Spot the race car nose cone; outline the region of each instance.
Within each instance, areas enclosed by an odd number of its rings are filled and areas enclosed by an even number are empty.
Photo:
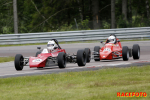
[[[102,59],[105,59],[106,57],[107,56],[102,56]]]
[[[100,56],[102,59],[107,59],[110,53],[111,52],[106,52],[108,53],[104,52],[106,53],[102,52],[101,51]]]

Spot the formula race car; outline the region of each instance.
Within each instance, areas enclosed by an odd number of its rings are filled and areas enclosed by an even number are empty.
[[[73,63],[71,62],[79,64],[77,65],[79,66],[85,66],[86,64],[86,62],[90,62],[91,58],[91,52],[89,48],[85,48],[84,50],[78,50],[76,55],[72,54],[74,55],[66,54],[66,53],[65,49],[62,49],[59,44],[57,40],[56,39],[52,39],[52,40],[48,42],[47,47],[42,50],[41,51],[41,47],[38,47],[36,48],[40,50],[36,53],[35,57],[24,57],[20,54],[16,54],[14,62],[15,68],[17,71],[22,70],[24,66],[29,65],[30,68],[36,67],[39,68],[55,66],[59,66],[59,68],[64,68],[66,67],[66,63],[68,62]]]
[[[115,35],[110,35],[110,37],[106,40],[105,45],[102,40],[101,42],[104,46],[101,49],[100,46],[95,46],[94,48],[93,57],[94,55],[94,60],[96,61],[105,60],[109,60],[123,58],[124,61],[128,61],[129,57],[132,57],[133,55],[133,59],[139,59],[140,57],[140,46],[138,44],[134,44],[132,48],[128,48],[127,46],[123,46],[122,48],[120,40],[118,38],[117,39]]]

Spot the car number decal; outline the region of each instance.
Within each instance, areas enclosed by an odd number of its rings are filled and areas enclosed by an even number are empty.
[[[41,59],[36,59],[31,62],[41,62],[43,60]]]
[[[107,51],[111,52],[111,49],[107,48],[106,48],[102,51]]]

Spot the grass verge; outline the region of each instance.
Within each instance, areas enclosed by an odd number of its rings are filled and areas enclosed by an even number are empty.
[[[101,42],[98,40],[89,40],[85,41],[74,41],[70,42],[72,41],[68,42],[59,42],[59,44],[66,44],[79,43],[92,43]],[[35,45],[44,45],[47,43],[31,43],[29,44],[14,44],[4,45],[0,45],[0,47],[4,47],[15,46],[22,46]],[[130,40],[121,40],[121,42],[132,41],[149,41],[150,39],[134,39]],[[105,39],[104,41],[106,41]]]
[[[12,61],[14,61],[14,57],[0,57],[0,63]]]
[[[34,76],[15,77],[11,78],[1,78],[0,81],[0,100],[131,100],[129,99],[135,100],[139,99],[148,100],[150,99],[150,66],[146,66],[142,67],[138,67],[120,68],[108,68],[95,71],[73,72],[61,73],[57,74],[53,74]],[[117,92],[145,92],[147,93],[147,97],[117,97]]]

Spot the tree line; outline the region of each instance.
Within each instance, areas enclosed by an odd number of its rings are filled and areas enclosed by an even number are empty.
[[[142,27],[149,26],[150,22],[149,17],[150,17],[149,6],[150,0],[17,0],[18,20],[18,29],[19,33],[25,33],[44,32],[59,31],[80,30],[101,29],[119,28],[136,27]],[[14,33],[13,10],[13,0],[0,0],[0,34],[10,34]]]

